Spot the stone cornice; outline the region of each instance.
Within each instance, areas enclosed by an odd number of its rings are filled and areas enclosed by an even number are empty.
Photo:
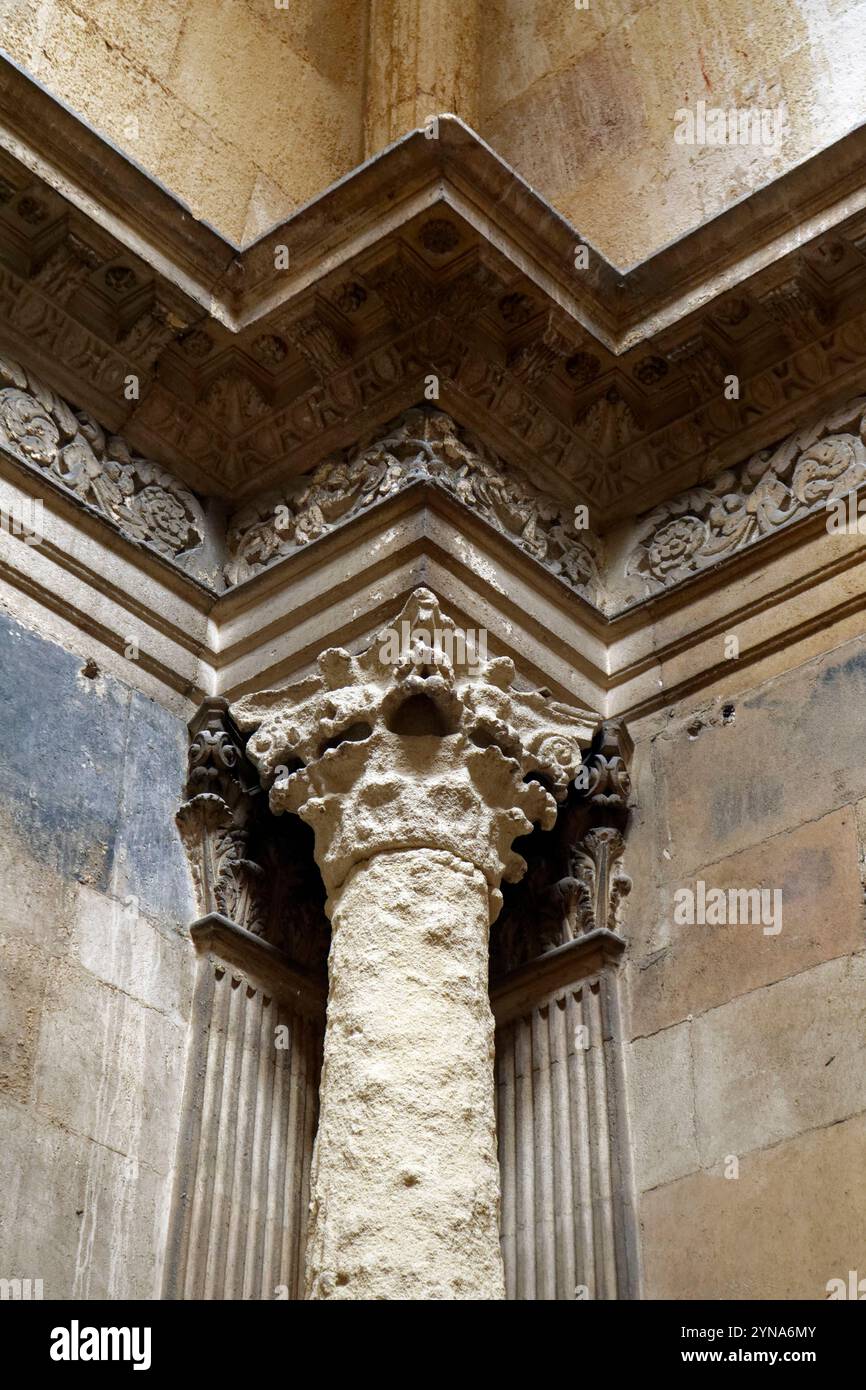
[[[447,113],[438,117],[438,137],[430,140],[423,129],[412,131],[341,179],[256,240],[241,247],[196,218],[178,198],[0,52],[1,147],[114,234],[157,269],[160,260],[182,289],[236,329],[252,322],[263,305],[292,297],[302,262],[315,263],[338,242],[351,242],[359,218],[368,223],[370,199],[394,202],[399,189],[402,201],[444,179],[453,187],[455,206],[461,198],[486,218],[498,209],[492,225],[538,259],[550,281],[590,319],[597,318],[596,336],[617,353],[683,317],[719,290],[716,277],[728,271],[727,290],[786,252],[785,234],[813,237],[866,208],[866,128],[862,126],[646,260],[621,269],[593,250],[588,276],[576,279],[571,270],[576,230],[461,119]],[[275,272],[269,250],[290,232],[291,278]],[[601,323],[610,324],[611,336],[606,340]]]
[[[267,989],[302,1014],[319,1018],[324,1008],[327,991],[320,980],[303,973],[288,962],[283,952],[219,913],[210,913],[191,924],[190,934],[199,953],[209,952],[242,973],[243,977]]]
[[[866,132],[859,130],[639,266],[621,272],[590,248],[587,270],[574,269],[575,231],[457,118],[441,117],[436,140],[414,131],[245,249],[233,247],[8,62],[0,64],[0,303],[4,346],[146,456],[203,492],[238,501],[250,499],[376,431],[422,399],[429,376],[439,378],[438,404],[567,503],[586,502],[596,529],[662,501],[775,441],[809,412],[859,388],[866,359],[866,317],[860,312],[866,280]],[[740,379],[740,399],[725,400],[721,384],[731,372]],[[122,386],[130,374],[138,380],[139,398],[127,399]],[[288,248],[289,269],[275,270],[276,245]]]
[[[605,927],[599,927],[575,939],[557,947],[515,969],[495,982],[491,990],[491,1003],[498,1026],[523,1013],[552,991],[579,980],[596,976],[607,964],[618,964],[626,945],[624,938]]]
[[[216,594],[244,584],[368,514],[387,531],[386,504],[406,491],[434,489],[521,551],[594,611],[603,627],[649,599],[691,581],[784,532],[826,516],[827,504],[858,494],[866,481],[866,398],[859,395],[749,459],[601,537],[577,523],[567,504],[547,493],[440,410],[411,409],[371,440],[322,462],[315,471],[229,516],[209,515],[194,494],[172,474],[132,453],[122,437],[108,434],[86,412],[73,410],[56,392],[16,362],[0,357],[0,447],[10,458],[105,521],[135,544],[145,546]]]

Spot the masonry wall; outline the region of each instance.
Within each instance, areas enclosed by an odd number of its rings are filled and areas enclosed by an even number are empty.
[[[627,864],[636,884],[628,907],[631,1107],[646,1297],[826,1299],[828,1281],[863,1267],[866,1231],[863,1189],[866,1142],[866,965],[862,871],[866,830],[866,639],[861,637],[733,697],[721,690],[705,703],[664,713],[645,733],[635,754],[636,817]],[[760,925],[674,925],[674,892],[700,879],[711,887],[763,887],[782,890],[782,930],[765,936]]]
[[[590,0],[585,10],[567,0],[292,0],[282,8],[266,0],[0,0],[0,45],[24,68],[185,201],[194,213],[237,242],[248,243],[352,168],[436,112],[455,111],[614,262],[625,269],[831,143],[866,117],[866,73],[856,59],[863,26],[864,0],[731,0],[722,7],[707,0]],[[674,143],[675,112],[700,100],[722,107],[785,107],[788,128],[777,149],[688,147]]]
[[[566,0],[492,0],[482,6],[482,52],[495,58],[482,64],[477,129],[482,136],[616,265],[627,269],[842,136],[866,116],[866,77],[848,57],[865,18],[861,0],[759,0],[729,0],[722,6],[703,0],[592,0],[585,10]],[[786,130],[777,148],[689,146],[673,141],[677,109],[694,107],[700,99],[710,107],[786,108]]]
[[[825,1298],[827,1281],[862,1267],[866,1225],[862,1196],[866,1139],[866,961],[862,875],[866,841],[866,762],[862,756],[866,679],[866,638],[859,637],[750,688],[747,681],[664,712],[639,727],[634,761],[635,813],[625,862],[635,884],[627,903],[627,1070],[645,1298]],[[3,1277],[43,1278],[46,1297],[153,1297],[157,1292],[180,1104],[194,961],[184,930],[195,913],[173,817],[183,779],[186,733],[182,720],[112,676],[85,673],[86,662],[4,615],[0,620],[0,846],[0,1125],[4,1134],[0,1232]],[[700,879],[711,887],[782,890],[782,930],[766,936],[759,925],[676,925],[673,894]]]
[[[45,1298],[147,1298],[156,1296],[179,1114],[194,954],[183,931],[195,914],[187,871],[172,819],[185,773],[186,732],[182,721],[112,676],[85,673],[85,661],[0,614],[0,1131],[3,1135],[0,1191],[0,1275],[43,1280]]]
[[[353,0],[295,0],[281,9],[270,0],[37,0],[0,0],[0,44],[22,67],[189,205],[194,213],[237,243],[249,242],[364,159],[362,101],[366,4]]]

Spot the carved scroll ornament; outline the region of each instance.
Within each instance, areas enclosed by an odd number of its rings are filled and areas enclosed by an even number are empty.
[[[604,720],[599,724],[583,763],[582,776],[575,779],[568,805],[552,839],[535,834],[526,851],[529,872],[508,900],[492,945],[492,974],[495,980],[541,956],[599,929],[619,935],[623,903],[633,885],[622,865],[631,786],[628,766],[634,744],[622,720]]]
[[[8,358],[0,358],[0,445],[30,465],[38,468],[84,503],[95,508],[132,540],[149,544],[161,554],[174,559],[203,543],[204,525],[200,506],[188,489],[154,463],[133,455],[121,437],[107,434],[90,415],[72,408],[36,377]]]
[[[231,558],[225,573],[230,584],[238,583],[264,570],[267,566],[419,480],[433,483],[491,524],[573,588],[593,592],[598,580],[596,558],[586,532],[576,531],[569,506],[540,491],[496,457],[481,443],[460,432],[452,419],[439,411],[409,410],[382,439],[342,456],[327,459],[310,475],[297,480],[292,491],[270,495],[239,512],[231,522],[228,541]]]
[[[866,476],[866,397],[861,396],[772,448],[761,450],[738,468],[721,473],[710,485],[690,489],[646,516],[644,537],[629,558],[626,573],[643,577],[649,592],[659,591],[708,568],[859,487]]]

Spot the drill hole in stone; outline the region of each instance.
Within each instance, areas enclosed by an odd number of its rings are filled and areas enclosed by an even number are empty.
[[[526,784],[536,783],[552,795],[555,793],[556,787],[553,779],[548,775],[537,770],[526,773],[523,778],[523,782]]]
[[[320,758],[327,750],[336,748],[347,742],[362,742],[372,735],[372,726],[365,721],[357,721],[338,734],[323,742],[319,749]]]
[[[305,764],[302,759],[295,757],[288,759],[277,766],[276,773],[277,777],[283,776],[287,777],[304,768]]]
[[[434,737],[443,738],[455,732],[456,727],[445,715],[433,700],[422,694],[410,695],[392,714],[386,718],[386,728],[392,733],[410,737]]]
[[[470,740],[475,746],[483,750],[494,746],[504,757],[514,759],[515,755],[515,749],[496,737],[491,730],[482,725],[477,725],[469,733]],[[523,780],[529,780],[531,773],[528,778]]]

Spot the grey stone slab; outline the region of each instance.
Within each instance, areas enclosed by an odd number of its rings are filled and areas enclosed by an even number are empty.
[[[3,1277],[42,1279],[44,1299],[150,1299],[158,1296],[159,1261],[164,1242],[170,1191],[168,1179],[144,1165],[62,1127],[24,1107],[0,1097],[0,1121],[5,1159],[3,1182],[0,1186],[0,1271]]]
[[[166,1015],[97,980],[67,959],[52,972],[44,1003],[32,1099],[39,1112],[78,1133],[162,1172],[168,1172],[173,1160],[182,1089],[186,1028]]]
[[[647,1190],[696,1170],[700,1165],[696,1136],[689,1024],[680,1024],[633,1043],[627,1050],[628,1095],[633,1147],[635,1180],[638,1190]]]
[[[33,855],[68,877],[76,876],[98,887],[104,887],[116,832],[129,705],[129,690],[110,678],[92,682],[80,677],[82,660],[0,615],[0,788],[19,832],[29,840]]]
[[[111,890],[116,898],[133,898],[142,913],[185,926],[196,916],[189,871],[174,819],[180,801],[185,778],[188,737],[185,724],[154,701],[137,692],[131,692],[129,731],[125,755],[119,825],[112,846],[110,873]]]

